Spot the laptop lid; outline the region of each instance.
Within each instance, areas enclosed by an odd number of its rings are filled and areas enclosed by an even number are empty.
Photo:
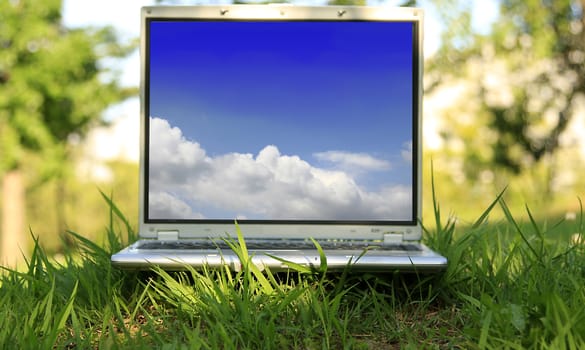
[[[140,237],[153,238],[168,234],[184,238],[221,237],[233,232],[236,218],[244,236],[252,238],[276,238],[384,239],[391,236],[417,241],[423,234],[418,220],[421,212],[420,138],[422,59],[422,10],[406,8],[338,7],[310,7],[279,5],[229,5],[225,6],[149,7],[142,8],[141,64]]]

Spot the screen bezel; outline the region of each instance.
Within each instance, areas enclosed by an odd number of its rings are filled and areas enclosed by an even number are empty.
[[[142,9],[141,64],[141,151],[140,158],[140,236],[145,237],[155,237],[157,231],[176,230],[184,237],[220,236],[231,230],[234,225],[234,219],[148,219],[148,174],[149,156],[148,152],[149,132],[149,54],[149,24],[153,21],[390,21],[412,22],[413,26],[413,44],[412,111],[413,115],[412,144],[412,220],[327,220],[255,219],[239,220],[238,224],[246,236],[263,236],[277,232],[279,236],[329,236],[336,238],[347,235],[353,238],[358,236],[379,237],[380,233],[400,232],[413,239],[420,239],[421,233],[419,221],[421,210],[421,195],[420,190],[421,180],[420,169],[421,151],[420,147],[422,103],[422,11],[418,9],[404,8],[344,7],[330,6],[310,7],[252,5],[232,5],[228,6],[201,6],[147,7]]]

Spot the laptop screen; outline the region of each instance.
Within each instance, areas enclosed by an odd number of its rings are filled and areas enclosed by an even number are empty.
[[[145,140],[145,222],[231,222],[328,223],[390,223],[415,224],[417,215],[417,124],[419,110],[418,23],[414,21],[308,21],[236,20],[230,21],[157,18],[147,18],[146,26],[144,90]]]

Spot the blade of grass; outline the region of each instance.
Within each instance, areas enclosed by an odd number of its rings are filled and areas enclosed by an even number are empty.
[[[74,303],[77,293],[78,286],[78,282],[76,282],[73,290],[68,300],[63,309],[59,314],[58,318],[58,322],[56,328],[57,331],[62,330],[65,326],[67,320],[70,316],[72,312]],[[56,338],[57,334],[55,334]]]
[[[497,196],[496,198],[488,207],[472,225],[472,228],[475,229],[477,228],[484,223],[493,209],[501,200],[507,188],[507,185]]]
[[[320,259],[320,263],[319,272],[323,274],[327,272],[328,265],[327,264],[327,258],[322,247],[321,246],[315,239],[311,237],[310,239],[315,246],[319,254]]]
[[[261,285],[264,290],[264,292],[269,294],[274,292],[274,288],[266,277],[262,272],[259,267],[254,264],[253,259],[248,253],[248,252],[245,240],[237,221],[236,220],[235,226],[237,237],[237,245],[229,239],[225,240],[231,249],[235,252],[239,259],[242,266],[242,270],[247,273],[251,273]]]
[[[528,206],[526,204],[525,208],[529,218],[531,224],[534,231],[537,236],[538,240],[540,243],[539,256],[543,256],[544,254],[544,245],[545,241],[544,239],[544,235],[541,229],[539,228],[537,223],[533,216],[531,211]]]
[[[522,229],[514,218],[509,208],[504,200],[500,200],[500,205],[508,222],[513,226],[515,230],[520,236],[531,252],[541,265],[544,265],[541,254],[539,254],[529,241]]]
[[[291,261],[268,253],[266,255],[273,259],[277,260],[285,265],[290,269],[298,273],[307,274],[315,273],[315,269],[310,266],[308,266],[297,263]]]
[[[487,346],[488,337],[491,324],[492,316],[492,311],[488,310],[486,315],[484,319],[482,320],[482,324],[481,331],[478,344],[478,348],[481,349],[485,349]]]

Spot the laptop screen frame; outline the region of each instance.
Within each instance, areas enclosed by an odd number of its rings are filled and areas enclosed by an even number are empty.
[[[385,233],[400,234],[407,240],[419,240],[423,234],[419,221],[421,214],[421,153],[420,141],[421,135],[423,55],[422,51],[423,25],[423,10],[409,8],[334,6],[248,5],[227,5],[225,6],[155,6],[142,8],[141,17],[141,80],[140,84],[141,100],[140,131],[140,199],[139,218],[140,222],[139,235],[143,238],[156,238],[159,232],[176,231],[180,237],[191,238],[214,237],[223,237],[234,232],[234,219],[189,219],[185,220],[148,218],[148,172],[149,156],[148,152],[149,136],[149,58],[147,53],[149,48],[149,22],[154,21],[191,20],[210,21],[397,21],[413,23],[413,84],[412,179],[412,220],[305,220],[277,219],[263,220],[251,219],[238,221],[239,226],[245,237],[258,238],[273,236],[285,238],[319,238],[342,239],[381,239]]]

